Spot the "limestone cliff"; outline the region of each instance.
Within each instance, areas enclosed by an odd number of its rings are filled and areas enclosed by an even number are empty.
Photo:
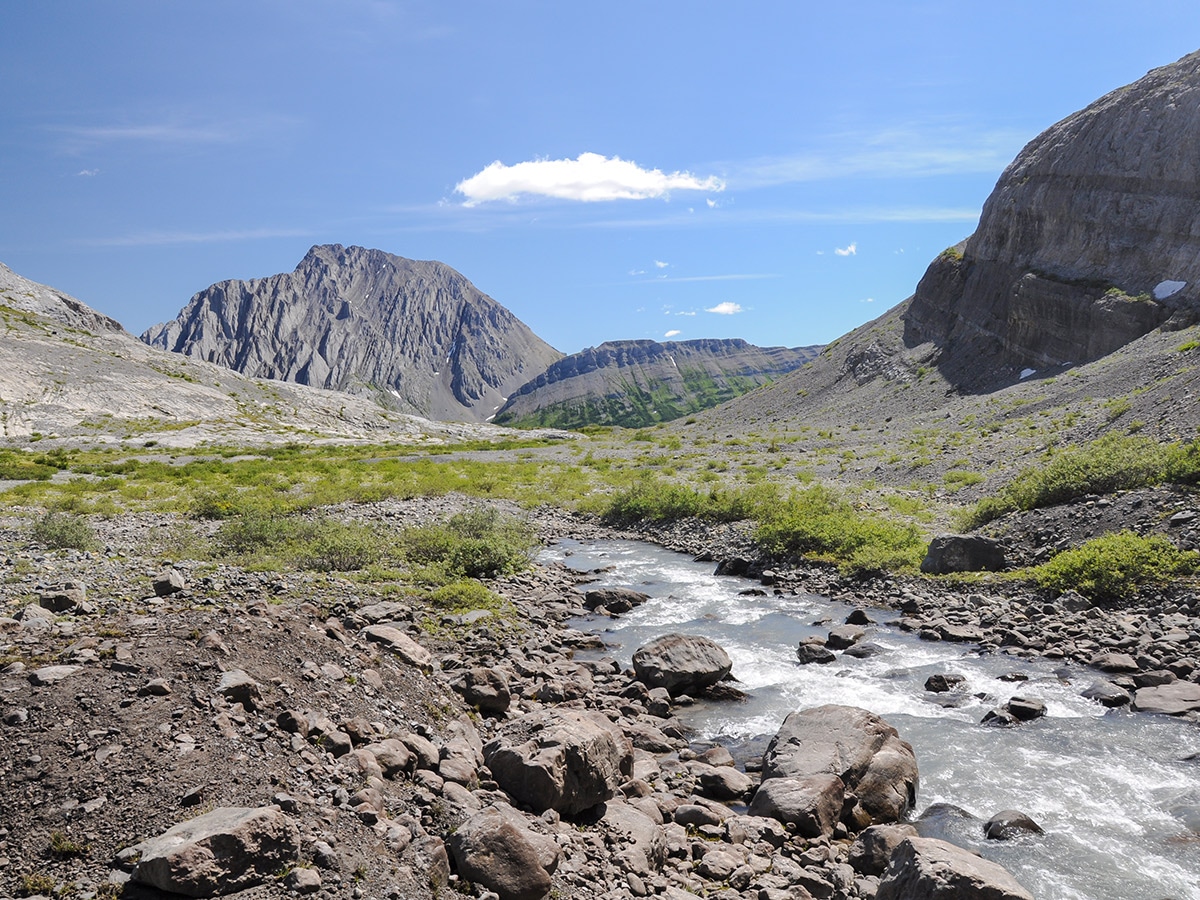
[[[796,369],[817,355],[821,347],[790,348],[759,348],[739,339],[709,339],[661,343],[649,340],[610,341],[560,360],[522,387],[497,414],[496,423],[573,428],[593,424],[639,427],[672,419],[718,405]]]
[[[1003,174],[984,206],[979,227],[970,238],[933,261],[905,312],[905,343],[911,347],[930,341],[940,349],[936,364],[949,381],[964,390],[986,390],[1013,382],[1022,372],[1093,360],[1160,326],[1182,327],[1195,321],[1200,304],[1200,90],[1200,53],[1195,53],[1107,95],[1048,129],[1028,144]]]
[[[149,329],[141,338],[152,346],[215,362],[246,374],[370,396],[392,409],[446,421],[486,421],[514,390],[562,356],[513,315],[454,270],[438,262],[414,261],[376,250],[328,245],[313,247],[293,272],[249,281],[234,280],[218,283],[195,295],[175,320]]]

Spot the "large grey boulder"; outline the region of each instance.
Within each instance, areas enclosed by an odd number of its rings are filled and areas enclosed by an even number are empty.
[[[175,825],[160,835],[137,844],[132,850],[140,854],[131,879],[163,890],[192,897],[206,897],[231,893],[262,883],[296,861],[300,849],[298,832],[295,823],[276,806],[260,808],[220,808],[196,818]]]
[[[790,713],[763,754],[763,784],[774,778],[802,778],[819,774],[835,774],[844,782],[847,793],[854,795],[855,803],[849,811],[852,824],[862,827],[875,823],[895,822],[902,818],[914,804],[919,781],[917,765],[911,745],[901,739],[896,730],[877,715],[859,708],[837,705],[827,705]]]
[[[610,798],[633,772],[633,748],[627,737],[605,716],[597,712],[569,709],[557,709],[532,713],[510,721],[484,748],[484,760],[495,780],[517,803],[537,813],[552,809],[567,815],[577,814]]]
[[[850,849],[848,862],[859,874],[872,875],[879,875],[886,871],[891,857],[896,848],[907,838],[919,836],[916,828],[908,824],[871,825],[858,834]]]
[[[605,802],[600,808],[603,813],[598,824],[622,848],[615,853],[615,859],[624,870],[640,876],[646,876],[658,871],[662,866],[666,852],[666,838],[664,828],[644,812],[625,801],[615,799]]]
[[[1003,867],[947,842],[930,838],[910,837],[903,841],[892,854],[888,867],[879,884],[875,900],[1033,900],[1033,896]]]
[[[806,838],[830,837],[841,816],[845,797],[845,785],[837,775],[824,773],[796,778],[775,778],[764,781],[756,792],[748,808],[749,815],[773,818],[795,828],[797,834]]]
[[[638,679],[651,688],[664,687],[673,696],[702,690],[722,680],[732,670],[732,663],[727,653],[711,639],[700,636],[667,634],[634,651],[632,662]]]
[[[921,564],[921,571],[927,574],[945,574],[978,571],[1001,571],[1006,563],[1003,547],[995,540],[981,536],[942,534],[933,539]]]
[[[412,666],[425,670],[431,667],[433,658],[431,653],[398,628],[389,625],[375,624],[364,629],[363,635],[369,641],[378,644],[398,656],[405,662]]]
[[[448,840],[449,849],[454,858],[459,877],[495,892],[503,900],[539,900],[550,892],[551,876],[559,861],[560,849],[553,839],[533,832],[522,816],[512,810],[493,806],[476,813],[459,826]]]

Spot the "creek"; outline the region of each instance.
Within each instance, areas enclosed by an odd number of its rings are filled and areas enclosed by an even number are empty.
[[[954,804],[979,819],[936,818],[921,828],[1002,864],[1040,900],[1200,900],[1200,756],[1200,727],[1169,717],[1107,709],[1079,695],[1101,675],[1083,666],[1000,654],[982,655],[969,645],[923,641],[897,627],[898,613],[874,607],[864,640],[879,647],[875,655],[859,659],[841,653],[835,663],[799,665],[796,644],[843,622],[853,607],[815,594],[757,595],[742,593],[762,585],[747,579],[713,575],[714,565],[646,543],[629,541],[559,542],[541,557],[584,572],[599,570],[594,586],[628,586],[654,599],[618,618],[589,617],[571,624],[602,636],[608,654],[629,667],[634,649],[670,632],[703,635],[719,643],[731,656],[736,686],[747,693],[746,701],[700,702],[676,709],[680,719],[696,731],[695,744],[728,746],[741,761],[759,755],[789,711],[830,703],[858,706],[881,715],[914,747],[921,776],[914,819],[933,804]],[[1048,708],[1046,717],[1010,729],[979,725],[986,712],[1015,695],[1041,700]],[[1046,833],[1006,842],[984,840],[981,823],[1007,808],[1026,812]],[[967,679],[952,695],[925,692],[925,678],[934,673],[958,673]],[[1004,679],[1014,673],[1028,678],[1018,683]]]

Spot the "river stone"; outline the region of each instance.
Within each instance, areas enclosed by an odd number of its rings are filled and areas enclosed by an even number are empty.
[[[514,813],[507,815],[496,807],[490,807],[475,814],[460,825],[448,839],[449,850],[454,857],[459,877],[498,893],[500,900],[539,900],[550,892],[551,876],[559,859],[559,849],[553,840],[532,832],[522,818]]]
[[[633,772],[633,749],[627,737],[605,716],[597,712],[569,709],[552,709],[527,714],[506,724],[497,736],[484,747],[484,759],[496,782],[521,805],[540,814],[550,809],[572,816],[612,797]]]
[[[727,653],[716,643],[702,636],[667,634],[634,651],[632,661],[638,679],[651,688],[664,686],[672,696],[701,691],[722,680],[732,670],[732,663]]]
[[[920,837],[943,840],[961,846],[965,846],[977,843],[980,830],[983,824],[979,818],[967,810],[949,803],[934,803],[924,810],[914,823]]]
[[[829,631],[825,646],[832,650],[846,650],[861,640],[865,633],[863,628],[853,625],[845,624],[836,626]]]
[[[584,606],[588,609],[594,611],[601,608],[614,615],[623,614],[644,603],[651,599],[647,594],[626,588],[601,588],[587,591],[584,596]]]
[[[820,638],[813,638],[800,642],[797,648],[797,658],[800,664],[805,665],[816,663],[824,664],[836,661],[837,657],[832,651],[828,649]]]
[[[952,844],[932,838],[909,837],[902,842],[893,853],[887,870],[880,882],[874,900],[1033,900],[1033,896],[1004,868]]]
[[[409,665],[426,670],[431,667],[433,657],[427,650],[401,630],[387,625],[377,624],[364,629],[364,637],[369,641],[377,643],[394,653]]]
[[[877,715],[859,708],[837,705],[826,705],[790,713],[769,743],[763,758],[763,781],[778,778],[798,778],[825,773],[838,775],[858,801],[854,811],[854,819],[864,825],[897,821],[905,815],[915,801],[919,778],[912,746],[900,739],[896,730]]]
[[[935,575],[977,571],[1001,571],[1005,566],[1004,548],[996,541],[987,537],[944,534],[934,537],[920,566],[922,572]]]
[[[1195,711],[1200,711],[1200,684],[1182,681],[1139,689],[1135,692],[1133,704],[1136,710],[1178,716]]]
[[[666,838],[663,826],[638,808],[623,800],[608,800],[599,809],[602,813],[599,824],[608,834],[619,837],[618,845],[623,848],[615,854],[616,860],[626,872],[631,872],[640,876],[647,876],[661,869],[666,853]]]
[[[141,855],[131,879],[162,890],[193,897],[206,897],[239,891],[266,881],[296,861],[300,849],[298,832],[295,823],[276,806],[259,808],[220,808],[196,818],[175,825],[160,835],[140,843],[131,849]]]
[[[924,684],[925,691],[936,693],[941,693],[948,692],[965,682],[964,676],[957,674],[950,673],[929,675]]]
[[[748,815],[772,818],[794,827],[797,834],[806,838],[831,837],[841,815],[845,799],[845,784],[837,775],[823,773],[794,778],[788,777],[774,778],[764,781],[756,792],[748,807]]]
[[[1130,693],[1112,682],[1105,680],[1097,680],[1088,688],[1083,691],[1081,695],[1086,699],[1095,701],[1108,708],[1114,708],[1130,704],[1132,700]]]
[[[985,837],[991,840],[1009,840],[1027,834],[1044,834],[1043,829],[1030,817],[1026,814],[1015,810],[1004,810],[993,815],[983,826]]]
[[[1140,667],[1135,659],[1127,654],[1111,651],[1097,654],[1090,663],[1096,668],[1103,672],[1116,674],[1129,673],[1140,671]]]
[[[849,851],[848,863],[859,873],[865,875],[880,875],[886,870],[891,856],[895,849],[906,838],[918,836],[918,831],[914,826],[907,824],[871,825],[859,833]]]

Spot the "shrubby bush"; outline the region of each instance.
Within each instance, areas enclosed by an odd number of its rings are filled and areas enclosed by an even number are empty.
[[[435,569],[450,577],[482,578],[514,573],[528,567],[536,544],[536,536],[527,522],[517,518],[504,516],[494,508],[482,507],[457,514],[443,523],[406,529],[400,537],[400,552],[407,562]]]
[[[1033,576],[1041,586],[1059,591],[1074,590],[1092,599],[1118,599],[1135,593],[1140,587],[1166,584],[1178,577],[1194,574],[1200,567],[1200,554],[1180,550],[1162,535],[1144,537],[1128,530],[1104,535],[1073,549],[1063,551],[1046,563],[1033,570]]]
[[[646,477],[609,497],[601,511],[604,522],[616,525],[628,525],[643,521],[662,522],[694,517],[715,521],[738,521],[757,517],[780,498],[778,488],[767,483],[739,489],[727,489],[716,487],[703,490],[658,478]]]
[[[31,531],[32,540],[37,544],[47,549],[75,549],[84,551],[94,549],[98,544],[94,530],[88,521],[80,516],[64,512],[48,512],[36,520]]]

